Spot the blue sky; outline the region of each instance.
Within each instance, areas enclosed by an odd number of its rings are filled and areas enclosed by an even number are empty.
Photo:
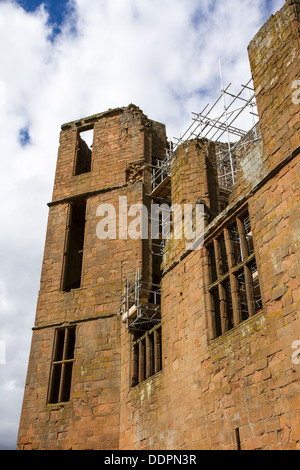
[[[49,15],[48,22],[51,26],[52,29],[51,40],[61,33],[61,27],[72,10],[74,10],[76,3],[72,0],[67,1],[63,0],[51,1],[53,0],[46,0],[42,1],[38,0],[17,0],[17,2],[26,12],[34,12],[43,4],[45,9]],[[196,8],[192,18],[192,25],[197,29],[201,23],[209,19],[209,16],[214,14],[217,8],[218,0],[208,0],[207,12],[204,12],[201,6],[201,1],[199,1],[199,7]],[[262,15],[266,18],[274,12],[274,0],[261,0],[260,5],[260,10],[262,11]],[[137,1],[136,5],[138,5]]]
[[[61,124],[113,108],[133,103],[139,106],[149,118],[165,123],[169,138],[178,137],[190,125],[192,113],[215,101],[220,92],[219,58],[222,62],[225,86],[230,82],[237,89],[251,77],[247,51],[249,42],[271,14],[283,6],[284,0],[73,0],[68,4],[61,1],[45,1],[42,7],[38,1],[17,0],[0,0],[0,136],[1,140],[0,207],[0,341],[6,345],[6,365],[0,364],[0,449],[15,447],[37,299],[48,213],[47,204],[51,199]]]
[[[40,5],[42,3],[45,5],[45,9],[49,12],[50,16],[50,21],[55,29],[55,32],[58,33],[60,27],[63,22],[65,17],[68,13],[70,6],[68,6],[66,1],[60,0],[55,1],[47,0],[43,2],[39,0],[18,0],[18,4],[23,7],[26,11],[30,12],[34,12]]]
[[[27,12],[32,12],[43,3],[47,11],[49,12],[52,23],[58,26],[62,24],[64,19],[70,8],[70,2],[62,0],[50,1],[52,0],[39,1],[41,0],[18,0],[17,3],[24,8]],[[274,2],[271,0],[262,0],[262,9],[264,9],[267,15],[271,14],[273,11]],[[217,0],[211,0],[209,3],[209,12],[212,13],[216,9]],[[194,18],[195,21],[201,17],[201,6],[199,1],[199,7],[196,11]]]

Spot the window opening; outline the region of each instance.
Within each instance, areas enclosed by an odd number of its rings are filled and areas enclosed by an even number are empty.
[[[248,304],[247,297],[246,288],[245,275],[243,270],[237,274],[238,286],[238,290],[239,298],[240,306],[239,304],[241,315],[241,320],[244,321],[249,318]]]
[[[247,243],[248,251],[248,255],[250,255],[255,252],[254,251],[253,238],[252,233],[249,216],[248,215],[243,218],[243,223],[245,231],[245,235]]]
[[[220,299],[219,294],[218,287],[215,287],[211,292],[211,296],[213,305],[214,317],[214,324],[217,337],[218,335],[219,337],[222,333],[221,323],[220,306]]]
[[[94,131],[93,129],[94,128],[82,131],[78,131],[77,139],[77,143],[75,165],[75,170],[74,174],[77,175],[89,172],[91,171],[92,150],[93,142],[93,137]]]
[[[221,265],[220,267],[220,271],[222,274],[226,274],[228,271],[228,266],[226,250],[224,235],[222,235],[218,240],[219,249],[220,253],[220,261]]]
[[[215,253],[213,245],[211,245],[208,249],[209,264],[211,269],[211,282],[213,282],[217,280],[217,276],[216,261]]]
[[[259,282],[258,271],[257,266],[255,260],[250,264],[250,268],[252,277],[254,294],[255,302],[255,307],[256,313],[260,312],[262,309],[262,300]]]
[[[158,325],[141,335],[141,332],[137,331],[132,332],[133,336],[133,349],[132,372],[132,386],[135,386],[158,372],[162,369],[161,352],[161,325]]]
[[[55,335],[49,384],[48,401],[49,404],[64,402],[69,401],[70,397],[75,346],[75,327],[59,329],[55,330]]]
[[[232,246],[233,262],[235,265],[239,264],[242,260],[242,253],[241,249],[240,236],[238,230],[236,222],[229,230],[230,237],[232,242]]]
[[[224,304],[225,316],[224,314],[227,323],[225,328],[226,330],[227,331],[233,328],[234,323],[233,318],[233,310],[231,294],[230,280],[231,279],[227,278],[222,285],[224,293]]]
[[[262,310],[262,302],[257,265],[255,259],[252,231],[248,213],[244,213],[242,217],[236,216],[234,223],[229,224],[229,228],[225,227],[220,235],[216,238],[206,247],[207,263],[208,268],[207,277],[208,308],[212,316],[210,324],[212,337],[215,338],[223,334]]]
[[[79,288],[81,285],[81,277],[84,241],[86,204],[86,201],[77,201],[70,204],[69,208],[69,212],[65,248],[64,257],[62,290],[67,292],[73,289]]]
[[[241,450],[241,446],[240,435],[239,428],[236,428],[235,431],[235,436],[236,446],[236,450]]]

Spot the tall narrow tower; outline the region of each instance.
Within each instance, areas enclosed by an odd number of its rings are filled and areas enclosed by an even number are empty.
[[[153,282],[155,278],[151,240],[126,236],[124,205],[142,204],[149,207],[151,188],[151,164],[164,157],[166,143],[165,126],[150,120],[135,105],[130,105],[62,125],[52,202],[49,203],[49,215],[41,280],[18,439],[18,449],[117,449],[119,445],[120,386],[121,366],[121,330],[124,326],[118,308],[125,281],[139,271],[144,282]],[[120,217],[120,200],[124,216]]]

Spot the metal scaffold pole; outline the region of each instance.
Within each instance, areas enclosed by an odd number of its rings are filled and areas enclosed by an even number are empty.
[[[235,175],[234,170],[232,157],[231,148],[230,136],[228,126],[228,118],[227,111],[225,94],[223,81],[223,77],[221,61],[219,59],[219,67],[221,83],[221,92],[223,96],[224,110],[226,126],[227,139],[228,143],[228,150],[230,162],[231,171],[233,184],[235,183]]]

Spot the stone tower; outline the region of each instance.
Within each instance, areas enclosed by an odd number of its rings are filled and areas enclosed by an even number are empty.
[[[150,120],[134,104],[62,125],[52,202],[49,203],[49,216],[37,309],[19,435],[19,448],[41,449],[118,448],[119,442],[120,389],[121,355],[121,324],[118,309],[124,281],[130,275],[138,270],[145,281],[152,281],[152,254],[151,243],[147,240],[127,238],[119,232],[125,228],[119,225],[119,201],[127,199],[128,207],[137,204],[149,204],[151,177],[151,163],[156,159],[163,158],[166,145],[165,126]],[[116,233],[108,233],[108,239],[99,239],[97,229],[108,203],[116,212],[115,227]]]
[[[299,112],[300,0],[287,0],[284,6],[266,22],[250,43],[248,48],[259,118],[258,125],[237,141],[235,176],[227,180],[220,168],[220,155],[228,150],[224,142],[209,140],[194,134],[166,153],[165,126],[149,120],[136,106],[116,109],[62,126],[53,198],[49,206],[49,217],[39,297],[18,439],[18,449],[135,449],[139,450],[256,449],[300,449],[300,313],[299,181],[300,155]],[[196,250],[176,235],[175,222],[184,204],[204,206],[204,244]],[[175,206],[169,237],[162,248],[164,225],[161,215],[157,214],[158,236],[133,236],[139,225],[135,216],[143,204],[147,213],[142,212],[143,228],[149,229],[149,212],[154,203],[169,203]],[[92,150],[85,135],[92,130],[93,136]],[[194,214],[184,217],[184,222],[194,223]],[[130,208],[125,222],[123,217],[126,204]]]

